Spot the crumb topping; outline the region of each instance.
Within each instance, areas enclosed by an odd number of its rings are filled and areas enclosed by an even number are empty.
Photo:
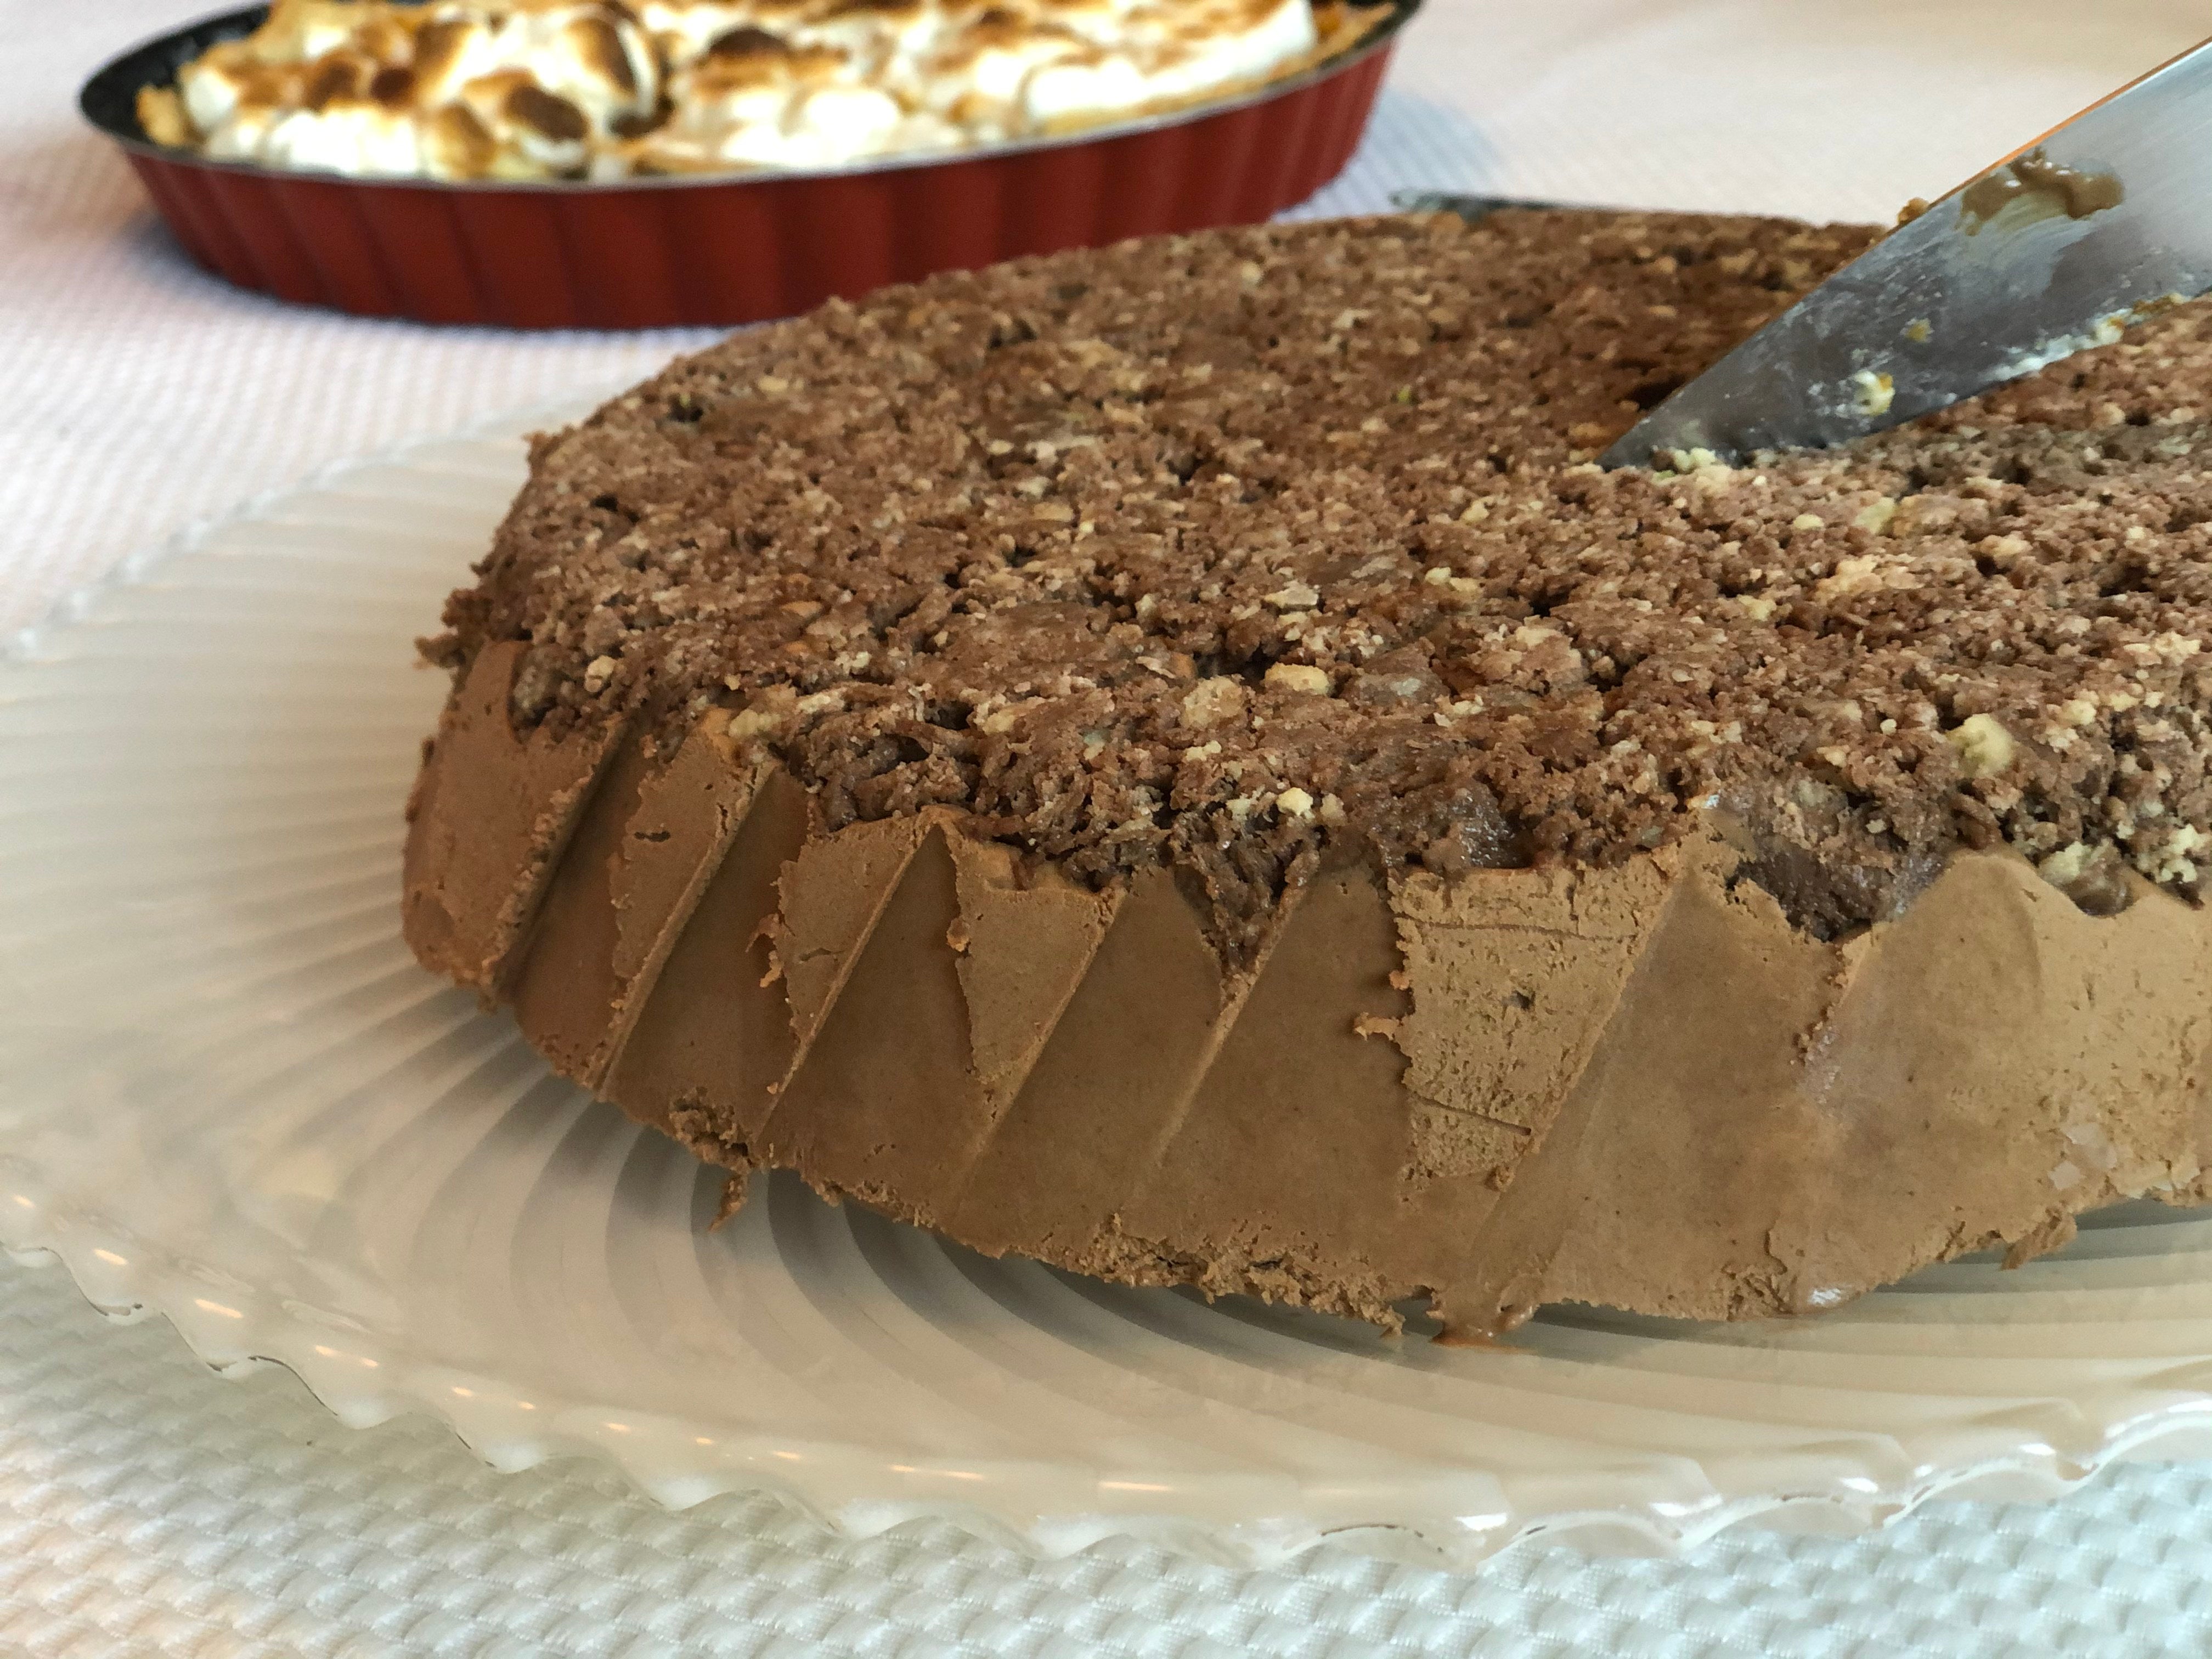
[[[1340,222],[1158,240],[939,278],[730,338],[534,447],[532,477],[429,654],[454,666],[495,639],[532,641],[514,711],[526,726],[641,717],[664,743],[705,720],[768,746],[815,793],[828,827],[951,805],[992,835],[1100,885],[1164,860],[1201,884],[1232,951],[1334,844],[1443,874],[1559,860],[1609,864],[1717,825],[1798,925],[1828,938],[1894,913],[1956,848],[2014,848],[2087,908],[2120,908],[2132,874],[2193,896],[2211,848],[2212,483],[2202,467],[2212,401],[2212,312],[2194,304],[1990,395],[1844,450],[1606,474],[1592,459],[1644,410],[1875,237],[1873,229],[1689,216],[1510,212],[1469,228],[1449,217]]]

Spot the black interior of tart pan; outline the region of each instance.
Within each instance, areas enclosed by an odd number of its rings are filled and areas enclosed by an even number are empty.
[[[180,70],[216,44],[248,35],[266,19],[270,9],[264,4],[211,17],[149,41],[110,63],[84,85],[78,100],[82,112],[94,126],[118,140],[131,143],[149,143],[137,116],[137,100],[141,88],[173,84]]]

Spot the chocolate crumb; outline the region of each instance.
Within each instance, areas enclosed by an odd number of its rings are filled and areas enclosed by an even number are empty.
[[[2005,848],[2037,862],[2086,847],[2076,902],[2100,914],[2140,878],[2191,894],[2212,836],[2212,311],[2192,304],[2007,388],[1846,449],[1605,474],[1591,459],[1650,404],[1873,240],[1875,229],[1693,215],[1504,211],[1484,220],[1387,218],[1210,233],[944,276],[724,341],[545,443],[475,587],[450,604],[436,659],[461,666],[490,641],[529,641],[516,710],[555,732],[639,713],[668,733],[778,691],[795,700],[772,750],[814,793],[826,828],[952,806],[997,838],[1100,888],[1164,862],[1202,891],[1232,956],[1333,842],[1440,874],[1565,860],[1612,866],[1726,819],[1744,854],[1737,878],[1765,886],[1807,932],[1832,939],[1896,914],[1959,848]]]

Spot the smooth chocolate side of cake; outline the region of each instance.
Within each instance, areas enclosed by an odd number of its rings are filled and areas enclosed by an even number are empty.
[[[1294,893],[1249,969],[1224,971],[1194,901],[1166,871],[1109,895],[1035,876],[951,812],[812,830],[804,793],[756,752],[688,747],[657,761],[605,765],[561,855],[544,858],[538,823],[569,809],[556,779],[539,812],[481,846],[471,888],[411,886],[410,913],[538,918],[486,993],[551,977],[580,994],[520,1010],[532,1039],[566,1073],[731,1168],[776,1167],[990,1253],[1015,1252],[1118,1280],[1242,1291],[1392,1324],[1405,1297],[1428,1297],[1449,1328],[1492,1331],[1562,1298],[1689,1317],[1734,1318],[1818,1310],[1960,1251],[2003,1243],[2021,1260],[2070,1237],[2073,1214],[2127,1195],[2201,1200],[2212,1142],[2204,1066],[2212,1041],[2212,919],[2155,890],[2116,916],[2090,916],[2014,855],[1962,854],[1902,915],[1838,944],[1810,939],[1759,887],[1729,879],[1741,856],[1716,835],[1610,869],[1383,877],[1365,860],[1325,866]],[[528,760],[496,704],[440,753]]]
[[[1391,1324],[1425,1297],[1450,1330],[1494,1332],[1554,1299],[1722,1319],[1817,1310],[1960,1252],[2000,1243],[2016,1263],[2065,1241],[2079,1212],[2125,1196],[2212,1197],[2212,922],[2197,902],[2212,823],[2212,313],[2187,307],[2129,340],[1850,451],[1602,475],[1589,457],[1670,386],[1865,243],[1867,232],[1692,216],[1505,214],[1482,226],[1393,220],[1220,233],[949,276],[725,342],[534,447],[532,479],[430,652],[456,678],[410,811],[405,926],[424,963],[505,1005],[558,1069],[732,1171],[774,1166],[969,1244],[1127,1281],[1248,1292]]]

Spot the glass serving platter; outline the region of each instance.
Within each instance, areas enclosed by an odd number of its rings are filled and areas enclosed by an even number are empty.
[[[734,1488],[770,1488],[849,1534],[936,1516],[1040,1553],[1128,1534],[1242,1565],[1273,1564],[1325,1540],[1413,1564],[1467,1566],[1532,1530],[1607,1549],[1670,1553],[1743,1520],[1850,1532],[1942,1495],[2050,1496],[2116,1457],[2212,1453],[2212,1218],[2140,1205],[2093,1217],[2069,1249],[2014,1273],[1965,1260],[1808,1322],[1714,1327],[1553,1308],[1496,1348],[1455,1348],[1251,1303],[1102,1285],[1018,1260],[991,1261],[774,1177],[721,1231],[708,1231],[720,1183],[682,1151],[549,1073],[509,1022],[416,967],[398,933],[401,805],[446,688],[412,653],[525,475],[520,434],[584,411],[544,408],[331,471],[202,527],[0,647],[0,1243],[61,1257],[94,1304],[121,1316],[160,1313],[213,1365],[285,1364],[349,1424],[430,1411],[501,1468],[579,1451],[607,1456],[670,1505]]]

